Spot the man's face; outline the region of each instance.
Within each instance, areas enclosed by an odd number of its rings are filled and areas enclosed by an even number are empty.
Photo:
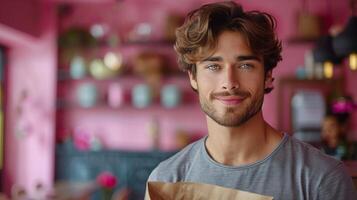
[[[336,118],[331,116],[330,116],[324,119],[322,126],[322,137],[328,140],[331,140],[338,139],[340,131],[340,127]]]
[[[196,63],[196,78],[189,72],[190,78],[191,86],[198,91],[201,108],[209,117],[219,124],[225,126],[239,126],[261,111],[264,97],[264,91],[265,85],[271,84],[271,72],[267,73],[267,78],[265,79],[263,59],[259,56],[253,54],[250,48],[248,47],[242,34],[238,32],[224,31],[219,35],[217,48],[213,55],[203,60]]]

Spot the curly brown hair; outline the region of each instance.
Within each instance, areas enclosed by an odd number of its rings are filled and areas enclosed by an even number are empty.
[[[266,73],[276,67],[277,63],[282,60],[281,54],[282,48],[281,42],[277,37],[275,33],[276,21],[274,17],[268,13],[257,11],[243,11],[242,7],[234,2],[221,2],[208,4],[204,5],[197,9],[190,12],[187,16],[183,25],[176,30],[176,42],[174,47],[177,54],[180,68],[184,71],[190,71],[195,77],[196,73],[196,67],[195,63],[207,57],[213,53],[217,45],[217,39],[220,33],[224,31],[237,31],[243,34],[246,40],[247,44],[252,50],[254,54],[262,56]]]

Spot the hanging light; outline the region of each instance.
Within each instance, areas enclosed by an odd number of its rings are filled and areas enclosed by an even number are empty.
[[[357,70],[357,53],[351,53],[349,56],[349,61],[350,69],[354,71]]]
[[[350,5],[352,13],[352,15],[349,19],[347,24],[343,31],[336,36],[333,40],[333,46],[334,50],[338,56],[347,57],[348,57],[350,69],[353,70],[357,70],[357,17],[354,13],[356,2],[355,0],[350,0]]]
[[[324,77],[328,78],[332,78],[333,76],[333,66],[334,66],[332,62],[328,61],[326,61],[323,63],[323,67]]]
[[[322,63],[323,65],[323,70],[325,79],[326,78],[332,78],[333,76],[334,69],[334,64],[338,64],[341,63],[342,59],[336,55],[332,47],[332,36],[330,35],[325,35],[321,37],[320,37],[317,42],[314,49],[312,51],[315,64],[316,63]]]

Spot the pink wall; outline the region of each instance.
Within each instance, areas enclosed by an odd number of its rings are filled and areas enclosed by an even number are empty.
[[[1,5],[0,8],[0,15],[1,23],[8,26],[26,33],[36,37],[38,37],[40,33],[40,27],[38,23],[40,19],[40,1],[34,0],[27,0],[25,4],[23,0],[0,0]],[[10,8],[13,12],[9,14]]]
[[[18,6],[2,7],[1,16],[10,16],[14,14],[16,19],[10,23],[1,24],[0,35],[0,42],[8,47],[9,51],[8,64],[8,105],[6,116],[7,120],[5,136],[5,161],[3,183],[5,191],[9,194],[10,188],[14,183],[26,188],[31,193],[36,183],[41,182],[47,187],[51,187],[53,178],[54,132],[54,115],[56,64],[56,55],[54,7],[47,3],[35,4],[31,1],[23,2],[17,2]],[[19,135],[19,129],[23,123],[29,126],[28,130],[20,132],[23,136]],[[20,101],[23,91],[27,91],[28,97],[26,101]],[[1,18],[0,22],[8,21],[8,19]],[[33,32],[38,32],[39,36],[33,36]],[[22,8],[26,15],[21,15]],[[18,113],[20,108],[23,114]]]
[[[179,108],[174,115],[170,115],[171,112],[165,113],[159,109],[151,108],[146,112],[124,109],[119,112],[104,111],[99,109],[92,110],[72,111],[66,113],[64,117],[69,125],[73,127],[77,126],[81,127],[85,126],[88,132],[101,138],[105,141],[110,140],[108,147],[114,148],[147,149],[149,146],[149,137],[148,132],[145,126],[150,121],[150,111],[156,111],[160,120],[164,123],[160,130],[163,134],[162,143],[162,149],[169,149],[173,148],[174,136],[177,124],[182,124],[182,128],[189,130],[200,130],[200,132],[205,132],[205,119],[198,107],[196,105],[194,110],[189,108],[184,113],[185,107]],[[164,27],[166,16],[171,13],[175,13],[184,14],[193,8],[197,7],[203,3],[212,2],[208,0],[202,0],[192,1],[188,0],[174,1],[150,0],[147,1],[135,0],[123,1],[116,4],[108,3],[101,4],[101,6],[94,4],[76,4],[72,13],[62,20],[63,27],[79,26],[88,27],[95,23],[106,23],[113,31],[117,31],[120,36],[125,40],[128,36],[128,32],[132,31],[135,24],[146,22],[152,26],[153,32],[151,39],[159,39],[163,37]],[[302,1],[296,0],[287,2],[283,0],[277,0],[268,2],[261,0],[244,0],[239,1],[248,10],[258,9],[266,11],[272,14],[277,18],[278,22],[277,32],[283,43],[283,60],[274,72],[275,77],[278,79],[283,76],[293,76],[297,67],[304,64],[304,55],[307,50],[312,48],[312,43],[291,44],[286,41],[295,36],[297,30],[296,23],[297,12],[302,8]],[[324,20],[323,29],[326,33],[331,24],[340,24],[344,25],[349,15],[347,1],[332,1],[319,0],[315,1],[308,1],[307,7],[309,11],[320,16]],[[264,114],[267,121],[276,127],[278,125],[277,100],[277,90],[274,90],[272,93],[266,96],[264,106]],[[348,91],[353,93],[351,86],[352,80],[356,78],[356,73],[347,75]],[[138,52],[138,48],[128,54],[128,50],[123,48],[119,51],[127,58]],[[195,123],[187,123],[187,116],[195,116]],[[356,128],[351,131],[353,136],[357,136]],[[172,49],[168,53],[175,59]],[[175,117],[174,122],[168,119]],[[354,92],[354,98],[357,99],[356,92]],[[188,82],[185,87],[189,89]],[[128,132],[130,132],[130,137],[127,137]],[[88,116],[93,114],[93,118]],[[354,117],[352,121],[357,121]],[[139,124],[144,126],[136,126]]]

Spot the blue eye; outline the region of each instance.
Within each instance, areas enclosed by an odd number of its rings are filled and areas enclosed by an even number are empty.
[[[215,64],[210,64],[205,67],[205,68],[211,71],[215,71],[219,70],[219,65]]]
[[[249,69],[253,67],[253,65],[246,63],[244,63],[239,66],[239,67],[243,69]]]

